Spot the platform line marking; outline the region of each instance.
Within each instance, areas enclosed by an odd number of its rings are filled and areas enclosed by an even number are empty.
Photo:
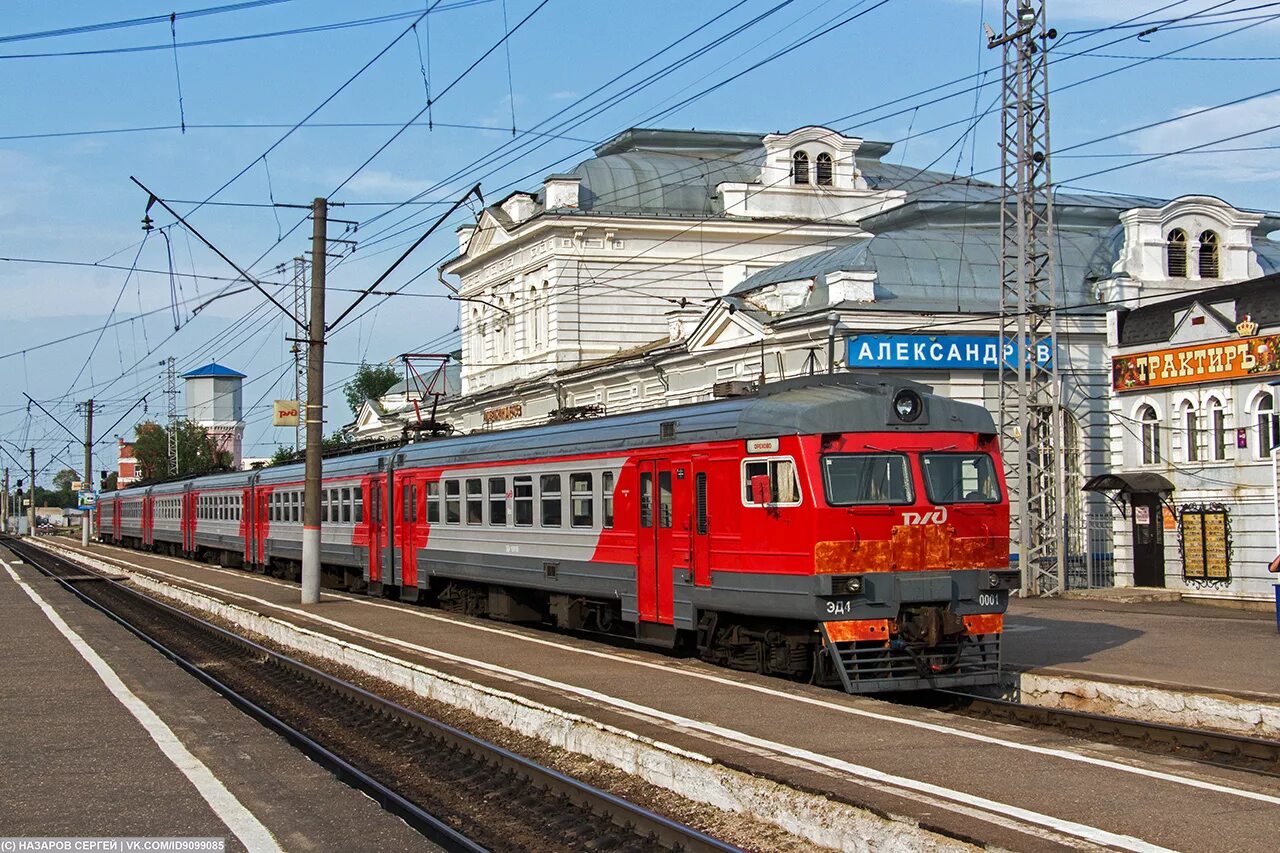
[[[0,559],[0,563],[13,580],[42,611],[53,625],[89,665],[112,694],[144,728],[163,753],[191,783],[221,821],[252,853],[283,853],[273,835],[223,784],[204,763],[189,751],[177,736],[149,706],[128,688],[112,668],[33,588],[23,581],[7,562]]]
[[[1176,784],[1280,806],[1280,797],[1083,754],[1071,750],[1017,742],[939,724],[909,719],[847,706],[817,698],[787,693],[763,686],[748,684],[707,673],[671,667],[563,644],[484,625],[475,625],[387,604],[327,593],[335,598],[374,607],[379,607],[559,649],[690,677],[852,715],[1015,750],[1087,764]],[[505,675],[535,680],[540,677],[413,644],[369,632],[351,625],[250,595],[137,564],[117,557],[116,561],[181,582],[245,599],[260,605],[288,612],[379,641],[481,668],[492,666]],[[288,588],[295,588],[289,584],[265,579],[239,571],[222,569],[235,577],[241,576]],[[553,682],[555,688],[572,692],[589,689]]]

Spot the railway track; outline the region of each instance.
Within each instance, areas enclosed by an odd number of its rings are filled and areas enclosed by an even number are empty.
[[[952,709],[967,716],[1034,728],[1049,729],[1092,740],[1112,743],[1156,754],[1169,755],[1213,766],[1247,771],[1280,778],[1280,741],[1136,720],[1076,710],[1042,707],[954,691],[934,691],[958,704]]]
[[[1,543],[90,605],[106,614],[253,717],[277,732],[350,785],[366,793],[439,846],[450,851],[588,850],[593,851],[736,851],[734,847],[660,815],[418,713],[139,592],[111,578],[14,539],[4,538]]]

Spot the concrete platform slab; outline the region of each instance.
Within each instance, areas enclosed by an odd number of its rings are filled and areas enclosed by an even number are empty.
[[[0,547],[0,695],[0,717],[5,723],[0,743],[0,828],[9,836],[190,836],[227,838],[227,849],[341,851],[364,849],[413,851],[437,849],[405,824],[301,755],[282,739],[257,724],[118,625]],[[178,742],[265,832],[265,836],[237,837],[226,816],[236,810],[223,798],[208,799],[167,755],[153,735],[110,689],[104,679],[24,590],[29,587],[100,658],[131,694],[156,716]]]
[[[279,642],[331,657],[442,701],[447,700],[536,735],[559,738],[568,747],[617,764],[694,797],[733,799],[728,787],[744,783],[728,771],[821,793],[832,804],[854,804],[868,812],[895,815],[957,839],[970,838],[1011,849],[1059,849],[1095,845],[1132,850],[1217,848],[1227,839],[1235,850],[1272,850],[1280,811],[1280,781],[1083,743],[1053,734],[1016,729],[708,667],[701,664],[544,631],[452,616],[419,607],[330,593],[316,607],[300,607],[296,585],[241,572],[94,545],[97,564],[135,573],[136,582],[208,609]],[[1074,654],[1079,659],[1131,640],[1123,624]],[[1015,615],[1029,620],[1055,618],[1085,640],[1092,635],[1063,614],[1026,611]],[[754,800],[758,817],[772,804]]]

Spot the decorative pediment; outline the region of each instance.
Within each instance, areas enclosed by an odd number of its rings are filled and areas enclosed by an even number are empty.
[[[1208,307],[1197,302],[1185,309],[1175,312],[1174,317],[1174,330],[1168,341],[1172,344],[1185,344],[1211,340],[1218,340],[1235,334],[1235,325],[1233,320],[1221,312],[1221,306]],[[1234,305],[1230,309],[1234,314]]]
[[[726,300],[720,300],[712,306],[689,338],[688,348],[689,352],[732,348],[759,342],[767,336],[766,328],[746,313],[737,309],[736,305]]]
[[[475,230],[471,235],[465,253],[467,257],[474,258],[509,242],[513,239],[502,222],[495,217],[489,208],[482,213]]]

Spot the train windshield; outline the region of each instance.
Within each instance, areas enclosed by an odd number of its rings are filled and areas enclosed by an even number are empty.
[[[1000,501],[1000,493],[993,461],[989,455],[984,453],[926,453],[921,456],[925,485],[930,500],[936,504],[975,503],[995,503]]]
[[[842,506],[880,504],[909,504],[913,501],[907,456],[895,453],[862,453],[858,454],[832,454],[823,456],[823,470],[827,501],[830,506]]]

